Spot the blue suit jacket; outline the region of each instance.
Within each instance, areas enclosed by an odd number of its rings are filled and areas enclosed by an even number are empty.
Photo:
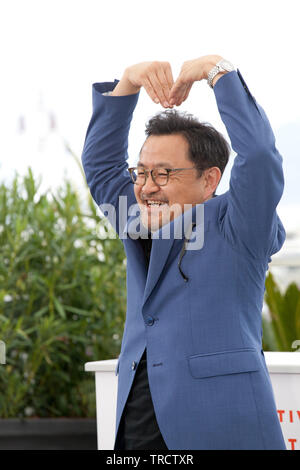
[[[265,277],[271,255],[280,250],[285,238],[285,231],[276,212],[276,207],[282,195],[284,185],[282,158],[276,149],[274,136],[266,115],[251,94],[239,71],[233,71],[220,78],[214,88],[217,106],[230,138],[233,150],[237,153],[231,173],[229,191],[204,202],[204,244],[202,249],[186,251],[181,261],[181,268],[187,278],[187,283],[179,272],[178,263],[185,236],[153,239],[149,270],[147,271],[141,244],[130,236],[129,224],[124,228],[118,221],[119,211],[118,196],[127,196],[129,205],[136,203],[133,187],[127,168],[128,135],[133,112],[137,103],[139,94],[118,97],[101,94],[114,89],[118,81],[93,84],[93,114],[88,128],[82,157],[82,161],[90,191],[97,204],[111,203],[116,209],[117,220],[116,229],[122,239],[127,257],[127,311],[121,350],[116,371],[119,375],[116,423],[116,433],[141,355],[147,346],[147,366],[150,390],[159,427],[168,448],[173,450],[196,449],[285,449],[271,384],[262,349],[262,335],[261,316],[264,292]],[[198,206],[189,212],[194,216]]]

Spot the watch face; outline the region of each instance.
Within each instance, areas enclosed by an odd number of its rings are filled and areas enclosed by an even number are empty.
[[[234,66],[230,62],[226,60],[222,60],[220,64],[221,67],[225,70],[229,72],[229,71],[233,71],[234,70]]]

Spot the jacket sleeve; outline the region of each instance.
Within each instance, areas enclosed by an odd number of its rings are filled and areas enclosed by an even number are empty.
[[[282,196],[284,185],[284,179],[282,165],[282,158],[275,146],[275,138],[264,110],[258,104],[250,92],[239,71],[232,71],[220,78],[214,88],[218,109],[229,136],[233,150],[237,153],[231,173],[227,202],[220,212],[219,221],[224,236],[238,249],[255,258],[264,259],[279,251],[285,240],[285,230],[276,212],[276,208]]]
[[[113,82],[93,83],[93,113],[86,134],[82,156],[82,162],[88,186],[94,200],[101,209],[107,205],[111,205],[115,211],[114,215],[109,211],[105,214],[119,235],[123,228],[119,224],[119,197],[124,195],[127,208],[136,203],[132,182],[128,170],[128,152],[128,136],[133,113],[138,100],[139,94],[120,96],[103,95],[103,93],[113,90],[118,82],[117,79]]]

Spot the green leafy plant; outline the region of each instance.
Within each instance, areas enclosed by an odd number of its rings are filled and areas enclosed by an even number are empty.
[[[287,288],[285,293],[281,293],[279,287],[275,281],[273,275],[269,271],[265,285],[266,289],[265,294],[265,301],[269,310],[270,318],[263,318],[263,346],[264,350],[275,351],[295,351],[293,344],[296,339],[300,340],[300,291],[296,283],[291,283]]]
[[[27,175],[21,180],[17,175],[9,187],[2,183],[0,187],[0,338],[6,344],[6,365],[0,366],[0,417],[35,416],[45,417],[56,416],[90,417],[95,415],[94,375],[84,371],[84,363],[93,360],[100,360],[117,357],[120,349],[125,316],[126,302],[125,278],[126,274],[125,257],[122,243],[116,236],[104,217],[100,217],[90,196],[82,201],[69,182],[65,181],[55,194],[48,192],[39,195],[39,186],[29,168]]]

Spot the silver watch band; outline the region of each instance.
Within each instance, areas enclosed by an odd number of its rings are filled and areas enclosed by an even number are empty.
[[[227,72],[235,70],[234,66],[228,61],[224,59],[222,59],[212,68],[208,74],[207,81],[208,85],[212,88],[213,88],[213,80],[218,73],[221,72],[225,71]]]

